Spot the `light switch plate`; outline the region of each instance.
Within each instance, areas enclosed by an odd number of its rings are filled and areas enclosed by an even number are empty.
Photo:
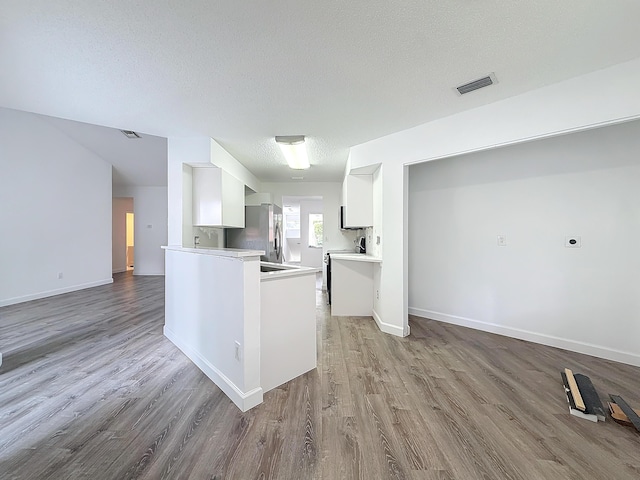
[[[500,246],[507,246],[507,240],[505,235],[498,235],[497,238],[497,245]]]

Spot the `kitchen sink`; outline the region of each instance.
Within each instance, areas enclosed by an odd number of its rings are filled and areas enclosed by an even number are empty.
[[[277,267],[271,266],[261,265],[260,270],[262,272],[269,272],[285,270],[286,268]]]
[[[293,266],[278,264],[266,262],[261,262],[260,269],[261,272],[272,272],[288,270],[296,269],[297,267]]]

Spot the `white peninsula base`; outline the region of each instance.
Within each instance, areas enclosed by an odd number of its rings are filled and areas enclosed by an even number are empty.
[[[295,267],[279,267],[274,271],[261,273],[260,251],[228,249],[197,249],[170,246],[165,248],[166,263],[165,284],[165,336],[179,348],[244,412],[263,402],[263,393],[316,367],[315,273],[315,269]]]
[[[260,289],[261,321],[261,385],[264,393],[300,375],[316,368],[317,362],[315,287],[315,269],[304,268],[295,275],[284,275],[262,273]]]

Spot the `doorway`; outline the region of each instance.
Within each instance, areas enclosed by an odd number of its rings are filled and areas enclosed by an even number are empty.
[[[121,273],[132,269],[134,264],[135,259],[133,254],[134,246],[134,203],[132,197],[113,197],[112,202],[112,273]]]
[[[300,265],[301,255],[300,222],[300,202],[293,199],[283,204],[283,215],[284,219],[283,224],[283,250],[285,261],[284,263],[296,265]]]
[[[127,212],[126,215],[126,270],[128,271],[134,269],[134,212]]]
[[[298,264],[309,267],[322,268],[323,264],[323,200],[321,196],[282,196],[285,231],[285,243],[284,241],[286,263]]]

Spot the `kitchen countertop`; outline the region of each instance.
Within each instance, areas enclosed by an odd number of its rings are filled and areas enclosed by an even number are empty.
[[[204,247],[196,248],[177,246],[163,246],[160,248],[167,250],[172,250],[190,253],[238,258],[247,257],[258,257],[265,254],[265,252],[260,250],[239,249],[229,248],[210,248]]]
[[[335,260],[356,261],[362,262],[381,263],[383,259],[366,254],[350,253],[336,253],[331,255],[331,261]]]

